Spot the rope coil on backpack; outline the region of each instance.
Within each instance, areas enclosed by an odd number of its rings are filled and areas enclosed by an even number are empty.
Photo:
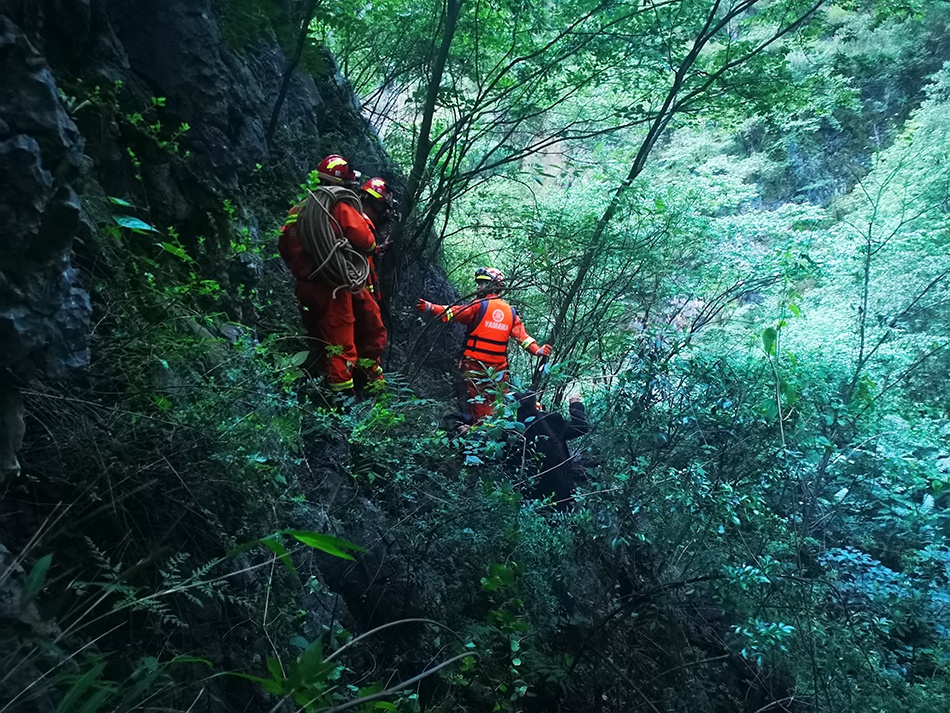
[[[310,274],[310,280],[319,273],[321,279],[334,288],[333,298],[341,288],[356,294],[363,290],[370,276],[368,257],[357,251],[344,236],[342,228],[332,214],[332,207],[339,202],[346,203],[362,214],[362,207],[358,196],[351,190],[341,187],[322,186],[310,192],[299,214],[297,225],[301,241],[307,253],[319,266]]]

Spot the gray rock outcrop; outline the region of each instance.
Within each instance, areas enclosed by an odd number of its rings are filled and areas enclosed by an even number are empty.
[[[0,239],[4,243],[0,252],[0,422],[4,431],[0,443],[0,479],[18,473],[19,467],[15,453],[23,436],[22,405],[16,388],[39,367],[55,378],[88,363],[88,323],[91,310],[88,294],[80,287],[71,264],[71,247],[79,225],[80,205],[75,188],[84,142],[59,99],[57,84],[48,65],[20,28],[7,17],[0,16]]]

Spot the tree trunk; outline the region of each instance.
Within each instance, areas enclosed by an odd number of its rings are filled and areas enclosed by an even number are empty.
[[[677,110],[674,102],[684,83],[688,72],[695,62],[700,52],[713,35],[709,31],[720,2],[716,2],[708,16],[706,23],[695,39],[693,46],[678,68],[672,85],[664,101],[638,151],[626,178],[616,189],[609,205],[597,223],[589,245],[582,257],[577,273],[571,283],[559,310],[547,342],[554,346],[564,329],[571,303],[577,298],[600,250],[605,231],[619,209],[623,196],[643,170],[650,152]]]
[[[433,61],[411,170],[408,178],[406,191],[402,201],[402,214],[408,222],[418,200],[432,147],[431,132],[436,105],[446,64],[454,37],[464,0],[446,0],[446,8],[441,43]],[[423,249],[426,241],[422,239]]]

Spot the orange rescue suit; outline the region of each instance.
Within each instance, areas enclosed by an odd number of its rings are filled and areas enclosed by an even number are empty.
[[[475,423],[493,413],[492,403],[497,389],[504,390],[508,375],[507,345],[510,338],[517,339],[522,347],[535,356],[541,351],[534,338],[530,336],[513,308],[496,294],[489,294],[461,307],[439,305],[425,302],[425,311],[442,317],[443,322],[455,321],[470,326],[460,366],[464,374],[466,388],[471,406],[471,415]],[[501,373],[501,381],[494,380],[486,373],[490,370]]]
[[[368,382],[383,378],[379,361],[386,344],[387,336],[378,305],[367,288],[356,294],[341,289],[333,296],[334,287],[321,280],[315,263],[304,247],[297,229],[296,222],[301,205],[292,208],[278,240],[278,251],[296,279],[296,293],[303,323],[311,342],[311,351],[319,368],[325,375],[330,389],[339,392],[354,388],[353,374],[355,366]],[[335,232],[338,225],[346,239],[360,252],[371,254],[376,250],[376,241],[372,231],[361,213],[345,203],[337,202],[332,210]]]
[[[507,345],[510,338],[517,339],[523,348],[533,354],[537,354],[540,350],[535,339],[529,336],[522,322],[510,305],[495,294],[489,294],[461,307],[440,305],[429,303],[427,311],[441,317],[444,322],[456,321],[469,326],[463,358],[479,361],[488,366],[498,369],[507,369]]]
[[[382,251],[386,248],[377,244],[372,254],[368,258],[369,267],[370,273],[367,288],[378,304],[382,304],[382,297],[376,262],[377,259],[381,259],[382,255]],[[375,238],[378,238],[378,231],[372,219],[364,212],[363,217],[370,228]]]

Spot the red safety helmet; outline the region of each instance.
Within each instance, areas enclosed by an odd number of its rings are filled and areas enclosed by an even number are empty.
[[[505,275],[498,269],[491,267],[478,267],[475,272],[475,279],[477,283],[482,283],[486,281],[494,285],[503,286],[505,279]]]
[[[375,199],[390,202],[391,198],[391,191],[383,178],[375,177],[368,180],[362,185],[361,190],[366,194]]]
[[[318,165],[316,169],[321,178],[329,179],[337,183],[341,183],[354,182],[358,180],[358,175],[350,166],[346,159],[338,155],[330,155],[323,159]]]

